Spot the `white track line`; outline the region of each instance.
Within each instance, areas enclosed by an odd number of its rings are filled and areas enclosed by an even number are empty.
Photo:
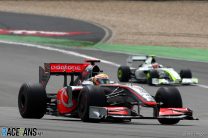
[[[98,59],[98,58],[93,57],[79,53],[71,51],[60,49],[51,47],[45,46],[34,44],[24,43],[16,42],[12,42],[8,41],[0,40],[0,43],[2,43],[14,45],[19,45],[27,47],[32,47],[42,49],[53,51],[59,52],[64,54],[71,55],[78,57],[93,59]],[[108,64],[114,66],[119,67],[120,65],[116,63],[101,59],[99,59],[102,63]]]
[[[197,84],[197,86],[208,89],[208,86],[206,85],[201,84]]]
[[[97,59],[99,58],[97,58],[90,56],[86,55],[76,52],[66,50],[62,49],[55,48],[51,47],[45,46],[34,44],[25,43],[17,42],[13,42],[1,40],[0,39],[0,43],[15,45],[19,45],[27,47],[32,47],[41,49],[45,49],[46,50],[59,52],[64,54],[71,55],[78,57],[93,59]],[[120,65],[116,63],[109,61],[101,59],[99,59],[103,63],[117,67],[121,66]],[[208,86],[207,85],[197,84],[198,87],[200,87],[208,89]]]

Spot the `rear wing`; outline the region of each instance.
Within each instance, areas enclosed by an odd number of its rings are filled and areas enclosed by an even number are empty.
[[[129,56],[127,60],[127,64],[128,66],[132,66],[132,63],[135,61],[142,61],[144,65],[145,64],[151,64],[156,62],[155,56],[153,55],[132,55],[134,56]]]
[[[131,55],[133,56],[129,56],[127,59],[127,65],[131,67],[134,61],[140,61],[145,62],[147,60],[148,56],[146,55]]]
[[[45,88],[49,80],[51,75],[63,75],[65,79],[64,80],[64,86],[68,85],[67,84],[67,76],[70,75],[71,77],[71,83],[69,84],[73,85],[74,81],[74,76],[78,76],[82,74],[83,72],[90,64],[86,63],[44,63],[44,67],[39,66],[39,83],[41,83]]]
[[[98,59],[86,59],[85,62],[87,62],[91,64],[91,65],[95,65],[95,63],[97,63],[102,62]]]
[[[146,55],[131,55],[133,56],[129,56],[127,60],[127,63],[132,63],[134,61],[144,61],[149,57]]]
[[[51,75],[74,75],[82,73],[86,68],[86,67],[90,64],[86,63],[81,64],[83,63],[51,63],[47,64],[47,63],[43,66],[45,66],[46,71],[50,72]]]

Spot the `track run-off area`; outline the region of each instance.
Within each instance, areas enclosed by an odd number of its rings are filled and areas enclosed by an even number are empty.
[[[22,119],[18,111],[17,104],[17,97],[20,85],[25,82],[38,82],[38,67],[46,62],[66,62],[81,63],[86,58],[96,58],[101,59],[100,67],[110,76],[113,81],[118,81],[116,74],[118,66],[125,64],[128,54],[105,52],[94,50],[86,50],[75,48],[61,48],[63,49],[42,45],[32,44],[0,40],[0,61],[1,65],[0,72],[0,127],[28,127],[26,128],[36,127],[38,131],[43,132],[41,136],[44,137],[63,137],[84,138],[88,137],[95,138],[93,137],[106,138],[122,138],[133,137],[137,138],[139,137],[156,138],[195,137],[208,137],[208,115],[207,108],[208,100],[207,102],[208,92],[208,80],[207,76],[208,72],[208,67],[207,63],[201,62],[186,61],[166,58],[157,58],[158,62],[167,66],[170,66],[174,68],[178,71],[184,68],[190,68],[192,71],[194,76],[199,79],[200,84],[196,86],[177,86],[181,93],[183,100],[184,107],[188,107],[192,109],[195,117],[200,119],[197,121],[181,121],[179,124],[171,126],[165,125],[161,125],[155,120],[133,120],[129,123],[113,123],[109,122],[93,123],[85,123],[78,119],[46,116],[42,119]],[[62,85],[63,78],[56,77],[49,83],[50,87],[47,91],[57,91]],[[149,92],[150,92],[153,96],[159,87],[151,87],[145,84],[137,84],[144,87]],[[91,37],[98,42],[106,35],[104,34],[97,38],[97,35]],[[79,36],[86,40],[85,36]],[[72,20],[63,19],[67,22]],[[49,29],[45,31],[54,31]],[[61,18],[57,18],[58,22]],[[75,37],[78,39],[79,35]],[[63,31],[65,26],[63,25]]]

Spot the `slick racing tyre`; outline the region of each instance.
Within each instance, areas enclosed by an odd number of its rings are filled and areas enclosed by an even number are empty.
[[[180,72],[180,76],[182,79],[185,78],[192,78],[192,74],[191,70],[187,69],[185,70],[181,70]]]
[[[149,85],[153,85],[152,80],[155,78],[159,79],[159,74],[157,70],[150,70],[149,74],[147,76],[147,82]]]
[[[162,108],[181,108],[182,106],[182,99],[180,93],[178,89],[174,87],[162,87],[160,88],[159,88],[155,96],[155,99],[157,103],[160,103],[163,104],[159,106]],[[179,119],[158,119],[158,120],[161,124],[165,124],[170,125],[176,124],[181,120]]]
[[[117,74],[118,80],[121,82],[128,82],[131,77],[131,71],[129,66],[120,66],[118,69]]]
[[[89,116],[89,110],[90,106],[95,106],[102,107],[106,106],[106,99],[104,89],[97,86],[89,86],[91,85],[84,87],[81,91],[78,98],[78,114],[82,121],[85,122],[99,122],[99,120],[97,119],[90,119]]]
[[[43,117],[46,111],[46,101],[47,97],[46,92],[44,88],[41,84],[30,84],[24,83],[21,87],[19,91],[18,100],[18,105],[19,111],[22,117],[25,118],[34,118],[39,119]]]

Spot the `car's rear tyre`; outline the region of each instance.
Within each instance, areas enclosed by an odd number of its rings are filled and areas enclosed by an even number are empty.
[[[46,111],[46,101],[47,97],[45,89],[42,85],[37,83],[38,84],[30,84],[24,83],[21,87],[19,91],[18,100],[18,106],[20,114],[23,118],[34,118],[39,119],[43,117]]]
[[[89,116],[89,110],[90,106],[96,106],[101,107],[106,106],[106,99],[104,91],[104,89],[97,86],[88,86],[84,87],[81,91],[79,95],[78,102],[78,114],[82,121],[87,122],[99,122],[99,120],[97,119],[90,119]]]
[[[162,108],[181,108],[182,106],[182,99],[180,93],[178,89],[174,87],[162,87],[160,88],[159,88],[155,96],[155,99],[157,103],[160,103],[163,104],[159,106]],[[158,119],[158,120],[161,124],[165,124],[170,125],[176,124],[181,120],[179,119]]]
[[[129,66],[120,66],[118,69],[117,74],[118,80],[121,82],[128,82],[131,77],[131,71]]]
[[[149,74],[147,76],[147,82],[149,85],[153,85],[152,80],[155,78],[159,79],[159,74],[157,70],[150,70]]]
[[[180,76],[182,79],[185,78],[192,78],[192,74],[191,70],[187,69],[185,70],[181,70],[180,72]]]

